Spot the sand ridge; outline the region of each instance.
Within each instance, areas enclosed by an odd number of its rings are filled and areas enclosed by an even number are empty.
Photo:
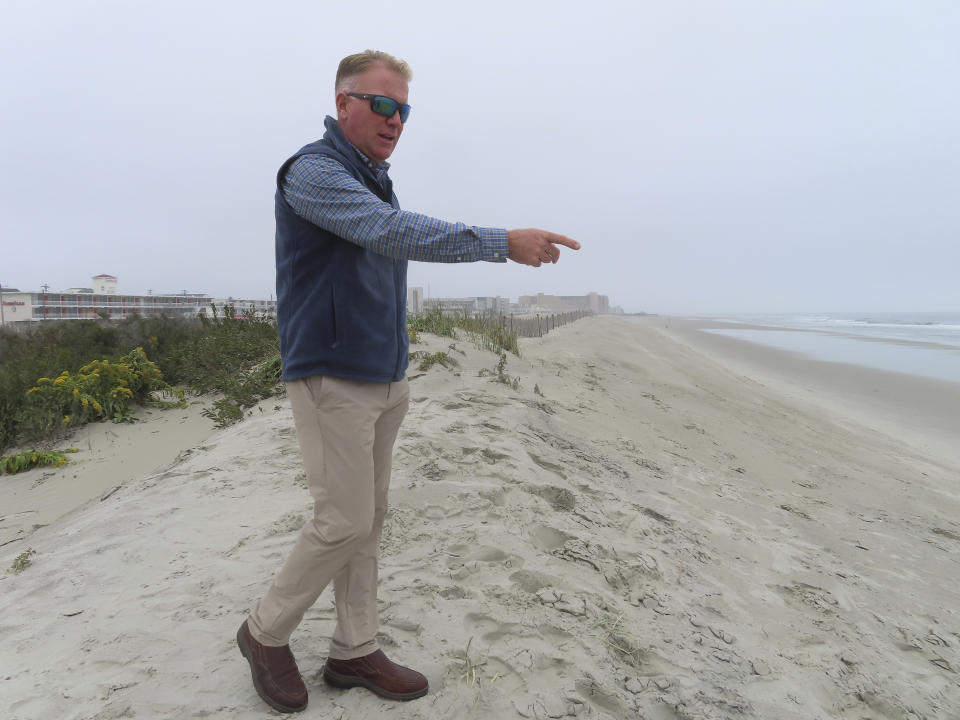
[[[447,350],[461,367],[411,371],[411,408],[396,447],[390,509],[381,545],[381,643],[388,654],[425,672],[432,686],[427,698],[404,704],[382,701],[365,691],[327,689],[319,676],[335,617],[329,590],[307,614],[291,643],[311,694],[307,718],[439,717],[610,718],[942,718],[960,715],[959,518],[953,459],[926,455],[856,418],[798,406],[782,388],[744,376],[672,337],[660,320],[600,317],[583,320],[521,345],[523,358],[508,357],[506,372],[520,381],[518,390],[479,372],[496,367],[497,357],[460,341],[431,337],[413,349]],[[254,693],[232,634],[281,562],[311,510],[288,406],[268,400],[244,422],[214,435],[167,466],[77,510],[28,539],[37,554],[24,573],[0,578],[0,714],[10,718],[261,717],[268,711]],[[4,547],[0,559],[8,567],[18,548]]]
[[[130,423],[99,422],[78,428],[53,445],[57,449],[72,448],[79,452],[70,456],[70,464],[62,469],[41,468],[0,479],[0,548],[9,545],[22,548],[33,531],[49,524],[83,503],[110,493],[124,483],[142,477],[213,434],[216,425],[202,413],[211,405],[210,397],[191,397],[187,407],[163,410],[139,407]]]

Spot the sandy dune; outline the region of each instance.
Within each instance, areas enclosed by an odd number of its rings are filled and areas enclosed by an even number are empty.
[[[793,359],[788,378],[746,373],[744,362],[698,346],[691,328],[653,317],[584,319],[522,345],[523,358],[509,357],[506,372],[519,380],[519,390],[479,372],[496,367],[497,357],[461,339],[450,352],[461,367],[410,371],[412,404],[395,452],[395,472],[381,562],[381,642],[388,653],[428,674],[432,692],[411,704],[382,701],[364,690],[334,691],[319,678],[335,616],[329,591],[308,614],[291,643],[312,695],[305,718],[640,718],[649,720],[871,718],[960,718],[960,458],[945,445],[922,447],[891,432],[891,421],[855,402],[816,403],[816,373]],[[260,596],[310,510],[288,405],[280,399],[101,501],[97,498],[22,541],[0,548],[3,568],[27,545],[37,551],[25,572],[0,578],[0,716],[14,720],[58,718],[260,718],[271,712],[257,697],[232,636],[252,603]],[[430,338],[416,349],[448,349],[450,339]]]

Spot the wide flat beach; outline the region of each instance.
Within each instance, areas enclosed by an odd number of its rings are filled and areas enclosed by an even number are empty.
[[[389,655],[426,672],[431,694],[410,704],[382,701],[366,691],[328,689],[319,677],[335,617],[329,590],[308,613],[291,643],[312,697],[303,718],[581,718],[940,719],[960,717],[960,453],[954,441],[960,386],[816,361],[702,332],[698,321],[656,317],[587,318],[521,344],[522,358],[509,356],[505,372],[520,381],[518,390],[479,371],[496,367],[497,357],[461,338],[449,352],[460,368],[411,369],[411,408],[396,447],[391,503],[381,550],[381,644]],[[0,716],[14,720],[201,717],[258,718],[271,713],[256,695],[233,638],[237,627],[264,589],[311,511],[288,404],[281,398],[130,481],[0,550],[4,569],[29,546],[33,563],[18,575],[0,575]],[[414,349],[447,350],[451,339],[429,337]],[[117,442],[118,458],[137,449]],[[33,483],[30,475],[0,481]]]

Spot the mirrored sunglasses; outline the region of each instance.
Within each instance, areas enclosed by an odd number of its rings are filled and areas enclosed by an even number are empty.
[[[365,93],[355,93],[349,92],[347,96],[369,101],[372,111],[386,117],[392,117],[399,109],[401,123],[405,123],[409,116],[411,110],[411,106],[406,104],[401,104],[391,98],[384,96]]]

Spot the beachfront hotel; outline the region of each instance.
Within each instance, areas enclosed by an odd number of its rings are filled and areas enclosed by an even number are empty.
[[[226,307],[233,307],[235,317],[252,311],[260,315],[276,316],[276,301],[227,298],[215,298],[202,293],[158,294],[137,295],[119,293],[117,276],[102,274],[91,278],[92,287],[76,287],[57,292],[49,292],[46,287],[39,291],[20,291],[13,288],[0,288],[0,321],[3,325],[17,323],[87,319],[102,319],[119,320],[136,315],[145,317],[163,315],[169,317],[189,318],[210,312],[213,305],[222,313]]]
[[[581,296],[559,296],[540,293],[530,296],[519,296],[518,301],[519,306],[536,308],[539,312],[561,312],[581,310],[593,312],[595,314],[607,314],[618,311],[611,309],[608,296],[599,294],[594,291]]]

